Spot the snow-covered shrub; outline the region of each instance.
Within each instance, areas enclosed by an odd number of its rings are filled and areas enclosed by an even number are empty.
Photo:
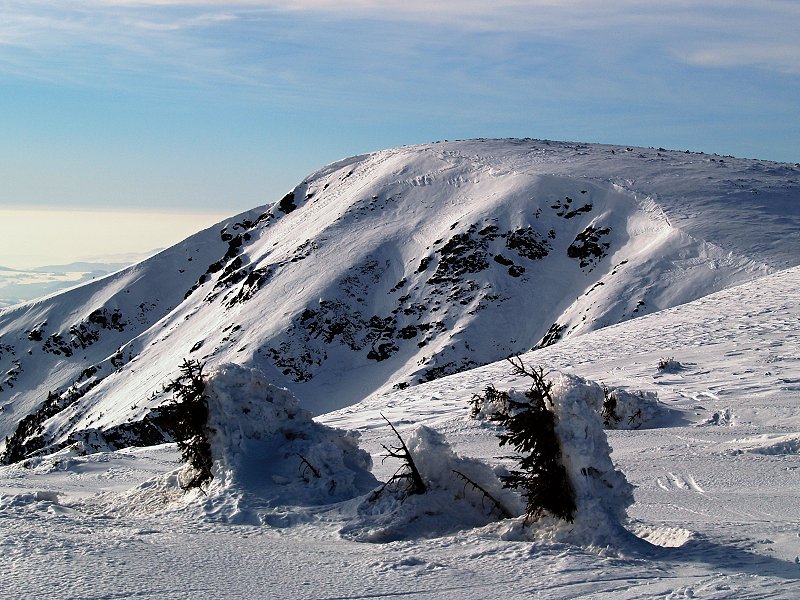
[[[574,495],[575,508],[571,523],[546,513],[534,523],[524,528],[524,522],[510,521],[506,531],[501,534],[504,539],[535,539],[548,538],[555,541],[604,546],[617,543],[630,535],[622,526],[628,508],[633,502],[633,488],[627,481],[623,473],[615,469],[610,457],[611,450],[607,441],[600,414],[587,400],[583,380],[566,375],[558,375],[553,378],[551,394],[555,419],[554,429],[561,446],[561,461]]]
[[[213,459],[212,471],[214,478],[209,491],[234,490],[238,493],[251,495],[270,506],[286,505],[297,506],[326,504],[352,498],[373,489],[378,484],[371,472],[372,463],[370,454],[358,447],[359,434],[331,428],[314,421],[310,412],[301,408],[296,398],[288,390],[271,385],[259,370],[226,363],[212,371],[207,379],[205,391],[208,401],[208,438]]]
[[[440,536],[460,530],[482,526],[506,517],[522,515],[524,507],[518,495],[503,487],[498,475],[492,467],[481,461],[460,456],[455,453],[441,434],[425,426],[420,426],[407,437],[406,445],[426,485],[425,494],[409,495],[399,488],[386,488],[379,496],[371,495],[359,504],[352,519],[340,532],[343,537],[364,542],[386,542],[402,539]]]
[[[507,392],[498,390],[491,384],[484,389],[483,394],[474,394],[470,401],[471,410],[470,417],[478,419],[490,419],[495,415],[499,413],[507,413],[509,409],[509,396]]]
[[[577,377],[560,374],[545,382],[543,370],[527,369],[520,361],[513,361],[515,374],[533,377],[532,387],[524,392],[512,389],[507,392],[510,415],[495,414],[491,419],[507,428],[501,435],[501,442],[511,443],[520,455],[519,468],[504,480],[505,484],[522,489],[526,502],[524,525],[535,519],[531,534],[513,525],[508,535],[512,537],[528,537],[549,531],[552,536],[587,543],[612,539],[621,529],[620,523],[626,516],[626,510],[633,502],[633,489],[621,472],[615,469],[610,457],[611,450],[606,439],[601,413],[604,397],[602,388],[597,384]]]
[[[222,364],[206,376],[198,363],[184,362],[180,377],[166,387],[179,397],[160,410],[159,421],[177,441],[187,465],[179,474],[149,488],[159,490],[179,481],[183,489],[205,486],[205,511],[225,520],[256,522],[262,518],[258,510],[281,506],[302,506],[328,504],[352,498],[373,489],[377,483],[371,472],[372,463],[370,455],[358,447],[358,433],[339,430],[317,423],[288,390],[271,385],[260,371],[233,364]],[[147,496],[149,487],[143,485],[141,493]]]
[[[638,429],[648,425],[655,421],[662,411],[656,392],[639,390],[631,392],[621,388],[609,388],[603,385],[601,389],[603,393],[603,400],[601,412],[606,429]],[[597,384],[586,381],[586,385],[591,387]]]
[[[711,417],[706,420],[702,425],[711,426],[731,426],[735,425],[735,416],[733,410],[729,407],[724,408],[724,409],[714,412]]]
[[[674,359],[674,357],[662,357],[659,361],[657,365],[657,371],[665,373],[675,373],[683,369],[684,367],[680,362]]]
[[[182,485],[184,489],[201,488],[213,478],[212,469],[212,456],[208,438],[209,434],[208,423],[209,415],[207,397],[205,393],[206,381],[203,371],[203,365],[198,361],[185,360],[180,368],[180,375],[166,385],[165,391],[174,393],[175,398],[160,410],[160,423],[176,442],[183,460],[188,464],[187,478]]]
[[[589,406],[601,415],[605,428],[625,430],[651,427],[666,409],[659,401],[656,392],[640,390],[628,391],[622,388],[610,388],[598,383],[578,377],[573,377],[575,385],[580,387],[585,400]],[[521,394],[513,389],[506,391],[497,389],[492,385],[488,385],[482,394],[475,394],[470,401],[470,416],[475,419],[491,421],[496,414],[508,413],[510,394]]]
[[[511,445],[518,454],[515,458],[518,468],[501,478],[505,487],[520,489],[526,504],[525,520],[537,520],[546,512],[558,518],[572,522],[575,509],[574,491],[562,463],[561,443],[555,431],[556,420],[553,411],[554,405],[551,395],[552,383],[546,380],[542,369],[528,369],[520,362],[512,362],[517,374],[529,376],[533,381],[530,388],[521,394],[516,391],[506,394],[507,411],[500,410],[490,417],[491,421],[498,423],[504,428],[498,435],[500,446]]]
[[[210,473],[213,477],[201,493],[185,492],[185,482],[196,474],[191,466],[152,478],[122,494],[116,494],[98,500],[112,510],[134,514],[173,510],[193,510],[199,517],[236,523],[285,525],[308,518],[311,513],[303,508],[337,503],[364,495],[379,484],[371,472],[372,457],[358,446],[359,434],[329,427],[314,421],[311,413],[301,408],[297,399],[287,390],[270,384],[259,370],[232,364],[223,364],[210,371],[204,378],[203,394],[207,408],[207,419],[204,429],[211,459]]]

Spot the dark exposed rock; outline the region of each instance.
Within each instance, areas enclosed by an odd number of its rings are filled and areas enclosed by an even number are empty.
[[[489,268],[487,253],[489,239],[485,236],[473,237],[477,225],[473,225],[464,233],[456,234],[435,252],[439,255],[437,268],[433,276],[428,280],[428,284],[435,284],[455,281],[469,273],[477,273]],[[487,235],[492,235],[491,230]]]
[[[398,291],[402,288],[407,284],[407,281],[405,277],[396,283],[389,291],[389,293],[394,293],[392,292]]]
[[[121,310],[116,309],[109,315],[105,308],[94,310],[87,318],[88,322],[96,324],[105,329],[121,331],[125,329],[127,322],[123,321]]]
[[[298,262],[304,260],[312,254],[312,252],[318,249],[317,243],[314,241],[309,239],[304,242],[298,246],[289,261],[293,263]]]
[[[58,332],[53,334],[47,338],[42,348],[43,352],[71,357],[76,349],[84,349],[97,342],[100,338],[100,330],[108,330],[123,332],[129,323],[125,321],[120,310],[116,309],[110,313],[106,308],[101,308],[94,311],[85,319],[71,326],[68,331],[71,338],[67,339]]]
[[[393,353],[399,350],[399,347],[395,344],[391,342],[386,342],[372,348],[368,353],[366,358],[380,362],[389,358],[390,358]]]
[[[273,272],[269,267],[255,268],[244,276],[244,280],[238,291],[235,295],[226,296],[226,304],[229,308],[237,304],[245,302],[252,298],[272,277]]]
[[[464,359],[459,362],[455,361],[451,361],[439,366],[434,367],[427,369],[419,380],[420,383],[423,383],[468,370],[479,365],[475,362],[468,359]]]
[[[611,230],[609,227],[603,228],[596,228],[590,225],[576,237],[572,244],[568,247],[567,252],[568,256],[580,261],[580,267],[585,268],[593,265],[606,256],[607,251],[610,247],[610,243],[602,239],[609,234]]]
[[[535,346],[538,348],[543,348],[547,346],[555,344],[561,337],[567,325],[559,325],[556,321],[549,329],[540,342]]]
[[[278,202],[278,207],[283,213],[287,214],[295,210],[297,206],[294,201],[295,197],[294,192],[289,192]]]
[[[44,434],[43,425],[46,420],[73,404],[101,381],[95,380],[86,383],[79,387],[75,384],[62,393],[49,392],[46,400],[40,405],[38,409],[21,419],[15,431],[11,436],[6,438],[5,448],[0,458],[0,464],[10,464],[23,459],[30,454],[43,448],[52,443],[51,437]]]
[[[26,333],[29,340],[38,342],[42,341],[44,329],[47,325],[47,321],[44,322],[38,325],[31,330]]]
[[[551,246],[549,242],[541,237],[531,226],[524,228],[518,228],[508,233],[506,240],[506,244],[507,248],[516,252],[519,256],[533,260],[538,260],[547,256],[551,250]]]
[[[18,359],[13,361],[12,366],[4,375],[1,384],[9,388],[13,388],[15,383],[22,372],[21,362]],[[4,387],[0,386],[0,391],[2,391]]]
[[[412,325],[407,325],[409,326],[404,327],[398,331],[397,336],[398,338],[406,340],[415,338],[418,334],[418,330],[416,326]]]
[[[102,430],[93,428],[77,431],[70,434],[67,440],[63,445],[70,445],[80,443],[87,452],[93,452],[115,450],[130,447],[143,447],[156,445],[172,441],[169,435],[159,425],[159,413],[155,411],[139,421],[125,423]]]
[[[590,203],[589,203],[581,207],[565,213],[563,214],[563,218],[570,219],[581,214],[590,212],[594,206]]]

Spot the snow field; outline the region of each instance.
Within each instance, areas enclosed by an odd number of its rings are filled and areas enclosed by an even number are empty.
[[[59,470],[48,457],[29,470],[17,465],[2,468],[3,505],[0,520],[6,591],[46,592],[58,587],[66,598],[138,595],[181,597],[212,594],[222,598],[263,596],[265,590],[290,598],[390,597],[402,593],[420,597],[459,597],[646,598],[795,598],[800,590],[800,521],[798,509],[797,397],[791,381],[800,375],[797,335],[779,325],[800,316],[798,304],[785,290],[795,289],[800,273],[794,269],[678,308],[525,355],[528,364],[551,364],[614,385],[657,390],[671,420],[649,429],[607,431],[615,465],[635,487],[627,529],[650,545],[630,537],[612,546],[581,546],[552,540],[522,541],[503,522],[445,534],[433,539],[421,537],[375,544],[356,543],[338,533],[344,520],[357,513],[359,499],[322,512],[310,507],[282,520],[284,527],[227,524],[202,518],[179,502],[171,508],[134,512],[122,491],[176,467],[177,454],[169,446],[71,458],[70,468]],[[322,422],[363,432],[361,445],[372,452],[377,477],[384,480],[397,466],[380,463],[381,443],[393,442],[390,431],[377,413],[382,409],[408,440],[419,422],[434,428],[459,455],[479,457],[494,465],[503,463],[492,426],[469,417],[468,396],[492,381],[497,387],[524,387],[524,379],[514,380],[503,362],[323,416]],[[672,354],[687,367],[677,376],[658,373],[657,362]],[[726,406],[744,417],[728,425],[708,425],[708,418]],[[743,338],[754,349],[738,353]],[[108,496],[86,495],[110,489]]]

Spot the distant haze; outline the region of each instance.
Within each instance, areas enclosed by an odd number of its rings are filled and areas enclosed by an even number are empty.
[[[49,265],[61,265],[78,261],[105,262],[131,262],[141,258],[141,254],[177,243],[189,235],[214,224],[231,214],[205,212],[106,210],[61,210],[0,209],[0,266],[16,269],[28,269]]]

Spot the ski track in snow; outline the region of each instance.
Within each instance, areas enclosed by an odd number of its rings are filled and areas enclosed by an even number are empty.
[[[490,208],[456,192],[472,191],[489,203],[515,187],[508,178],[547,174],[537,181],[537,194],[562,193],[568,174],[578,196],[585,185],[611,210],[633,197],[639,208],[614,227],[639,240],[627,249],[631,268],[612,283],[613,264],[603,265],[603,287],[584,272],[569,281],[581,296],[550,307],[544,328],[561,316],[578,329],[557,344],[522,355],[525,362],[625,389],[657,392],[663,410],[647,428],[607,431],[613,462],[636,488],[626,527],[632,534],[613,547],[582,547],[544,539],[534,542],[505,539],[493,525],[426,539],[359,544],[338,533],[358,499],[327,507],[263,507],[272,526],[226,523],[214,512],[128,491],[176,468],[179,456],[172,445],[39,459],[0,468],[0,598],[383,598],[800,598],[800,270],[796,248],[796,167],[636,148],[618,157],[612,180],[597,180],[612,148],[516,141],[435,145],[350,158],[320,170],[297,187],[298,199],[314,185],[317,213],[299,208],[264,232],[254,231],[246,266],[300,263],[307,230],[324,232],[314,253],[337,256],[330,267],[344,278],[357,247],[325,243],[353,226],[373,243],[403,219],[387,200],[386,221],[373,232],[369,202],[376,177],[420,201],[414,233],[401,250],[377,245],[376,258],[400,262],[387,287],[416,268],[439,232],[459,220],[462,229],[491,213]],[[217,227],[100,283],[0,313],[0,317],[18,316],[26,336],[47,316],[47,334],[72,325],[97,307],[122,303],[129,333],[104,328],[96,345],[77,351],[106,364],[126,335],[125,366],[86,395],[84,425],[117,424],[145,414],[145,399],[185,355],[237,359],[295,316],[288,307],[331,292],[329,274],[309,269],[283,279],[274,305],[236,312],[240,329],[233,329],[233,316],[212,303],[183,301],[183,294],[226,249]],[[381,460],[382,445],[394,441],[381,413],[406,436],[419,424],[440,431],[458,454],[508,466],[508,448],[498,448],[494,424],[469,419],[468,399],[491,383],[500,389],[528,387],[503,361],[392,392],[394,366],[351,358],[330,346],[330,377],[292,386],[301,399],[309,392],[319,407],[344,405],[347,395],[360,401],[317,417],[322,424],[361,432],[361,447],[372,454],[375,476],[385,481],[397,467]],[[7,344],[11,320],[1,322],[3,379],[15,385],[0,404],[0,422],[5,423],[75,377],[85,365],[52,355],[27,362]],[[536,310],[568,260],[542,273],[542,292],[494,327],[514,337],[519,310]],[[657,290],[658,302],[630,315],[639,291],[625,289],[633,280]],[[447,189],[446,223],[428,222],[424,214],[444,198]],[[660,243],[672,255],[635,264],[635,257]],[[632,302],[612,315],[605,304],[624,292]],[[476,347],[493,332],[481,327],[462,339]],[[402,366],[410,374],[424,356],[415,348]],[[698,182],[708,179],[725,188],[712,198]],[[442,353],[468,322],[453,321],[452,339],[441,343]],[[268,376],[288,383],[265,359],[259,359]],[[660,359],[677,360],[679,367],[658,371]],[[516,196],[502,217],[514,224]],[[214,277],[196,291],[197,298],[211,293]],[[632,183],[638,178],[660,192],[647,193]],[[335,391],[329,386],[345,370],[348,379]],[[504,278],[492,281],[502,293],[512,289]],[[686,177],[668,175],[678,165]],[[582,315],[599,322],[583,326]]]

